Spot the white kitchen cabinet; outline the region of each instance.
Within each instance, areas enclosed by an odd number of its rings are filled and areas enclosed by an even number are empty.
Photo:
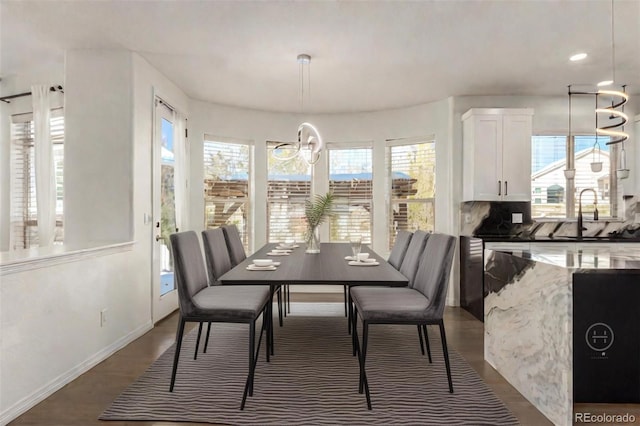
[[[468,111],[462,116],[463,126],[463,201],[530,201],[531,193],[531,146],[533,109],[474,108]]]

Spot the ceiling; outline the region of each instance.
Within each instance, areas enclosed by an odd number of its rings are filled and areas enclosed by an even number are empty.
[[[28,1],[0,0],[1,36],[0,77],[8,77],[45,64],[63,65],[65,49],[80,48],[127,49],[138,53],[192,98],[220,104],[271,111],[330,113],[370,111],[410,106],[462,95],[566,95],[568,84],[593,84],[612,74],[611,23],[611,0],[572,1],[568,0],[346,1]],[[614,0],[615,80],[628,84],[628,92],[640,94],[640,0]],[[310,96],[305,91],[304,108],[300,103],[299,66],[295,57],[303,52],[311,56]],[[589,53],[587,60],[572,64],[568,56],[581,51]]]

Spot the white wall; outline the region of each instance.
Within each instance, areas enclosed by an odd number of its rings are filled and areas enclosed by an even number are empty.
[[[151,328],[149,301],[149,287],[139,263],[144,260],[134,246],[123,249],[108,250],[104,253],[97,252],[88,257],[42,268],[12,273],[2,273],[0,292],[0,332],[2,336],[0,351],[0,424],[4,424],[58,389]],[[100,310],[108,309],[108,320],[104,327],[100,327]]]
[[[120,50],[82,50],[71,50],[66,53],[65,107],[65,162],[64,169],[65,243],[76,244],[109,243],[115,241],[130,241],[133,235],[132,214],[133,187],[132,183],[133,151],[132,141],[133,127],[133,72],[132,53]]]
[[[126,181],[126,190],[109,193],[125,206],[114,207],[115,217],[102,225],[85,215],[93,214],[95,206],[85,206],[73,201],[64,209],[80,209],[70,216],[79,218],[79,228],[93,224],[102,235],[91,232],[80,245],[92,245],[89,240],[103,239],[109,229],[117,239],[127,239],[131,242],[92,250],[80,250],[64,256],[48,259],[37,258],[18,264],[0,266],[0,424],[5,424],[152,327],[151,296],[152,224],[144,222],[144,213],[151,213],[151,147],[153,131],[153,94],[159,93],[174,106],[186,112],[187,98],[184,93],[137,55],[128,52],[108,51],[76,51],[71,53],[75,62],[72,73],[84,82],[94,75],[97,81],[101,80],[100,72],[108,73],[115,68],[123,67],[114,78],[128,90],[117,89],[110,93],[100,92],[99,97],[106,105],[97,105],[91,100],[81,104],[92,111],[83,111],[75,104],[82,96],[78,94],[66,98],[67,130],[77,136],[82,130],[73,127],[86,124],[78,116],[97,121],[91,125],[106,132],[65,146],[65,167],[71,168],[75,181],[86,187],[76,188],[76,192],[98,190],[100,186],[115,180],[120,188]],[[117,167],[109,167],[108,160],[99,165],[95,155],[105,155],[105,144],[116,150]],[[127,117],[118,117],[120,112],[114,112],[114,120],[101,121],[99,115],[108,113],[116,106],[128,110]],[[100,310],[107,308],[108,320],[104,327],[100,327]],[[101,172],[99,180],[94,170],[82,169],[90,163]],[[118,135],[119,140],[109,146],[109,135]],[[86,64],[84,75],[79,63]],[[124,120],[123,127],[118,127],[119,120]],[[80,87],[70,82],[75,91]]]

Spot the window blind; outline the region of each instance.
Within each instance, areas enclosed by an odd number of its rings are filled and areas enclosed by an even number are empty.
[[[215,228],[227,224],[234,224],[238,227],[245,249],[248,250],[250,245],[248,224],[249,210],[249,187],[251,164],[251,152],[250,145],[246,144],[205,140],[204,147],[205,229]]]
[[[352,233],[361,235],[363,243],[371,244],[372,228],[372,151],[371,147],[361,148],[328,148],[329,167],[329,189],[335,195],[334,212],[329,222],[330,234],[330,241],[346,241]]]
[[[286,161],[275,159],[272,153],[278,143],[274,142],[267,142],[267,164],[268,170],[267,193],[267,229],[268,242],[279,242],[287,240],[303,241],[306,228],[306,221],[304,213],[305,200],[309,198],[311,193],[310,180],[311,168],[309,164],[298,156]]]
[[[16,249],[24,249],[37,246],[39,242],[37,230],[37,210],[35,174],[35,158],[33,113],[13,115],[11,119],[11,136],[12,144],[11,161],[12,165],[11,204],[11,248]],[[64,117],[62,108],[58,108],[51,111],[50,128],[50,135],[53,146],[53,154],[56,184],[56,229],[54,243],[59,244],[63,242],[64,236],[63,219],[64,211],[63,206],[64,184],[63,178],[64,156]]]
[[[398,230],[405,230],[414,231],[418,229],[429,231],[433,231],[435,222],[435,170],[436,162],[434,141],[424,141],[420,142],[402,143],[397,142],[387,148],[387,162],[388,166],[391,198],[389,216],[389,240],[391,249],[395,241],[395,236]]]

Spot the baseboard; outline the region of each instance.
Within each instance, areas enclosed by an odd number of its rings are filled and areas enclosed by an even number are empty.
[[[0,425],[5,425],[30,409],[75,379],[141,336],[153,328],[153,323],[149,321],[98,352],[92,356],[46,384],[4,411],[0,415]]]

